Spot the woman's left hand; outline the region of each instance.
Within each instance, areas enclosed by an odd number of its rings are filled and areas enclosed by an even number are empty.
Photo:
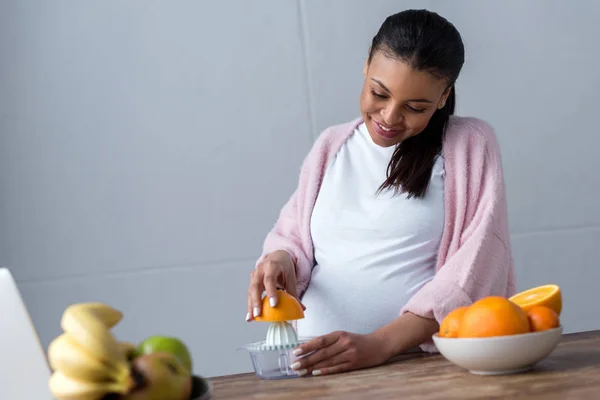
[[[313,353],[300,359],[290,366],[301,375],[323,375],[343,372],[375,366],[384,363],[388,357],[383,353],[380,341],[374,334],[361,335],[342,331],[338,331],[314,339],[299,346],[294,353],[297,357],[303,354]]]

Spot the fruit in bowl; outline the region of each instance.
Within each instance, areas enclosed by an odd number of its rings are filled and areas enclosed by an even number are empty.
[[[457,365],[466,369],[475,374],[503,374],[519,372],[527,370],[547,356],[556,348],[562,336],[562,328],[559,315],[562,308],[562,301],[560,297],[560,290],[556,285],[546,285],[538,291],[534,288],[527,291],[526,295],[519,294],[510,299],[497,296],[491,296],[478,300],[469,306],[457,308],[448,314],[442,321],[439,332],[432,338],[439,352],[447,359]],[[553,290],[548,290],[549,286],[553,286]]]
[[[138,346],[128,342],[118,342],[110,330],[124,317],[121,312],[103,303],[80,303],[69,306],[62,315],[61,326],[64,332],[52,341],[48,349],[48,360],[53,371],[49,381],[49,389],[56,400],[202,400],[210,398],[210,383],[201,377],[192,375],[191,360],[187,347],[180,341],[174,338],[153,336]]]
[[[559,286],[554,284],[546,285],[535,287],[516,294],[509,299],[513,302],[518,305],[523,309],[527,311],[536,306],[544,306],[553,310],[556,314],[560,316],[562,309],[562,293]]]

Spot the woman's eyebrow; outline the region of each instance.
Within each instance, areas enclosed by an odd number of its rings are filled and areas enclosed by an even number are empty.
[[[383,90],[390,94],[391,94],[391,91],[380,81],[374,78],[370,78],[379,85],[380,85]]]
[[[371,81],[372,80],[378,84],[381,88],[389,94],[391,95],[392,94],[390,90],[380,81],[374,78],[371,78]],[[433,103],[432,101],[427,99],[422,98],[420,99],[411,99],[407,101],[410,102],[414,102],[429,103]]]

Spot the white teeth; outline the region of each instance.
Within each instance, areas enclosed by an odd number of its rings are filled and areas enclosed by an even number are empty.
[[[390,131],[392,130],[385,127],[380,124],[377,125],[385,131]]]

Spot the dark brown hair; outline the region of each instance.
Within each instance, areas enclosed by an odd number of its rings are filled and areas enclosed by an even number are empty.
[[[464,47],[460,34],[451,23],[436,13],[425,10],[408,10],[390,16],[386,19],[373,39],[370,49],[368,60],[369,63],[376,52],[381,52],[389,57],[407,62],[415,69],[428,72],[440,79],[444,79],[451,90],[444,107],[435,111],[425,129],[419,134],[404,140],[396,147],[387,169],[387,178],[378,190],[393,188],[398,192],[405,192],[410,197],[422,198],[426,194],[436,156],[441,154],[445,130],[450,117],[454,114],[456,97],[454,84],[464,63]]]

